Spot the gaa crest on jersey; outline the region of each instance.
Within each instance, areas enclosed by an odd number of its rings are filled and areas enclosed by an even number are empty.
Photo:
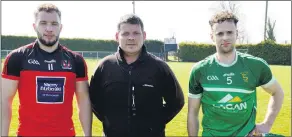
[[[65,89],[64,90],[66,78],[64,77],[53,77],[37,76],[36,79],[36,99],[37,103],[44,104],[60,104],[64,103],[64,99]]]
[[[248,81],[248,72],[246,71],[244,72],[242,72],[240,73],[242,77],[243,81],[247,83]]]
[[[214,75],[209,75],[211,76],[207,76],[207,80],[210,81],[219,80],[219,78],[218,77]]]
[[[37,61],[39,60],[33,59],[28,59],[28,63],[31,64],[35,65],[39,65],[41,64]]]
[[[63,60],[61,63],[62,69],[72,69],[72,63],[71,65],[70,61],[67,60]]]

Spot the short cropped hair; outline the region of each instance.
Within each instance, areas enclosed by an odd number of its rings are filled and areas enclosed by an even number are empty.
[[[58,7],[54,5],[49,3],[47,3],[39,5],[37,9],[34,13],[35,19],[37,18],[38,14],[39,13],[43,11],[50,13],[54,12],[55,11],[58,15],[60,18],[61,20],[61,12],[58,8]]]
[[[125,23],[130,24],[135,24],[140,25],[140,26],[143,32],[144,30],[144,26],[142,21],[141,18],[134,14],[127,14],[121,17],[119,22],[117,26],[117,30],[120,31],[121,24]]]

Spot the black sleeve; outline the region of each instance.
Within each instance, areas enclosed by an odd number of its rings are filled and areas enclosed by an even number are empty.
[[[76,73],[75,71],[76,75],[77,81],[81,81],[88,80],[87,67],[87,65],[83,57],[79,55],[76,55],[75,61],[76,63]]]
[[[183,92],[180,85],[171,69],[170,68],[166,63],[162,63],[163,68],[162,77],[162,89],[163,97],[165,102],[164,107],[164,111],[163,111],[165,118],[165,123],[167,123],[171,121],[181,110],[183,107],[185,102]]]
[[[14,80],[18,80],[19,76],[20,76],[20,72],[22,69],[22,63],[23,53],[19,51],[12,51],[12,52],[8,54],[5,60],[2,73],[2,77],[5,78]]]
[[[93,76],[91,78],[89,90],[89,94],[91,102],[92,108],[92,110],[96,117],[101,121],[103,121],[104,117],[103,112],[103,101],[104,103],[103,93],[102,80],[101,81],[102,75],[102,66],[103,65],[99,64],[96,69]]]

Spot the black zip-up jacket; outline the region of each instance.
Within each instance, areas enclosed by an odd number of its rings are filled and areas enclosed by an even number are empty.
[[[128,65],[123,56],[123,52],[119,47],[117,52],[113,55],[110,55],[106,57],[99,62],[94,74],[91,79],[89,92],[92,105],[93,114],[102,122],[105,135],[108,137],[165,137],[165,125],[177,115],[184,105],[184,98],[182,90],[173,72],[166,63],[155,56],[147,52],[144,44],[142,47],[142,51],[138,59],[133,63]]]

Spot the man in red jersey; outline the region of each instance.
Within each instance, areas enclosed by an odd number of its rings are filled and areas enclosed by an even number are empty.
[[[88,86],[87,67],[83,57],[71,51],[59,43],[59,35],[62,29],[61,18],[61,13],[55,5],[49,4],[41,4],[35,13],[35,21],[33,25],[38,37],[36,41],[12,51],[6,58],[3,69],[2,76],[2,136],[8,136],[11,119],[12,101],[18,89],[19,100],[19,124],[17,136],[76,136],[72,118],[73,109],[72,104],[74,93],[76,94],[79,110],[79,117],[82,127],[85,136],[91,136],[91,129],[92,119],[91,106],[88,94]]]

